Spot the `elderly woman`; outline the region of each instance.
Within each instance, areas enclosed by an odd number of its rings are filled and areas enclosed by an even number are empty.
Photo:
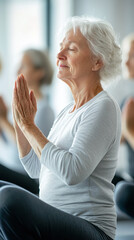
[[[49,239],[68,240],[72,239],[88,240],[103,239],[107,240],[114,239],[116,226],[116,216],[113,198],[113,186],[111,182],[115,172],[121,131],[120,116],[120,111],[118,106],[114,100],[104,91],[101,84],[101,80],[106,80],[120,73],[121,59],[121,54],[120,49],[115,39],[112,27],[104,21],[100,20],[91,20],[83,17],[74,17],[67,21],[64,27],[63,37],[60,46],[60,50],[57,56],[58,78],[67,83],[70,88],[74,98],[74,102],[65,107],[56,119],[47,139],[34,123],[34,118],[37,110],[35,97],[32,90],[29,94],[25,78],[21,74],[17,79],[15,83],[13,102],[13,106],[14,122],[18,145],[19,152],[22,163],[31,177],[40,179],[40,191],[39,198],[20,188],[1,182],[0,199],[0,226],[2,239],[6,238],[11,240],[24,239]]]
[[[35,123],[46,137],[47,136],[52,126],[54,119],[54,113],[52,109],[49,104],[46,93],[44,94],[41,88],[52,83],[53,71],[51,63],[46,52],[36,49],[28,49],[23,52],[18,71],[18,74],[23,73],[26,79],[28,86],[29,90],[33,89],[35,96],[37,100],[38,111],[35,118]],[[19,159],[16,143],[16,138],[14,129],[12,123],[11,119],[9,118],[8,109],[2,97],[0,97],[0,123],[1,135],[4,142],[6,152],[2,156],[2,164],[0,164],[0,180],[8,181],[16,184],[34,193],[38,193],[39,190],[37,181],[34,180],[29,177],[23,167]]]

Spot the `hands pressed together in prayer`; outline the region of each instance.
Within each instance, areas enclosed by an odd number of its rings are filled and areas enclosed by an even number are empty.
[[[14,124],[16,125],[17,124],[22,131],[24,127],[27,126],[34,124],[34,120],[37,109],[37,105],[35,96],[34,95],[33,91],[30,91],[30,94],[29,92],[27,84],[25,79],[23,75],[21,73],[21,76],[20,74],[15,82],[15,85],[13,95],[12,109],[13,109]]]
[[[35,115],[37,110],[37,106],[36,99],[32,90],[29,94],[27,83],[23,75],[21,73],[21,76],[20,74],[15,82],[15,85],[13,95],[12,109],[13,111],[14,125],[15,129],[18,148],[20,157],[24,157],[30,150],[32,146],[33,149],[40,160],[42,150],[44,147],[48,142],[47,138],[45,137],[35,124],[34,121]]]

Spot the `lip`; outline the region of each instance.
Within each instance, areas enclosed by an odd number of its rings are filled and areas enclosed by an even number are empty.
[[[63,64],[60,64],[59,67],[67,67],[68,69],[68,66]]]

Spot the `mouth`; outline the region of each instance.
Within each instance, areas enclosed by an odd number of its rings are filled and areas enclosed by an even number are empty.
[[[63,64],[60,64],[59,67],[62,68],[68,68],[68,66]]]

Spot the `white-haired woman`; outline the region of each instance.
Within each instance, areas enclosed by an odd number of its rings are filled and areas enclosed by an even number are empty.
[[[104,21],[98,20],[92,20],[82,17],[74,17],[65,23],[63,36],[60,46],[60,50],[57,56],[58,78],[67,83],[70,88],[74,98],[74,102],[65,107],[56,119],[47,139],[34,124],[34,119],[36,112],[36,100],[32,91],[29,94],[25,78],[21,74],[18,78],[15,84],[13,102],[13,112],[19,152],[22,163],[29,174],[32,178],[40,178],[40,191],[39,198],[23,190],[12,185],[9,186],[5,183],[1,183],[0,198],[0,220],[1,236],[11,240],[20,239],[48,239],[69,240],[80,239],[84,240],[107,239],[114,239],[116,226],[116,216],[113,198],[113,186],[111,182],[115,172],[121,130],[120,117],[120,111],[118,105],[114,101],[103,89],[100,82],[120,74],[121,56],[120,48],[115,39],[112,27]]]
[[[38,110],[37,114],[35,118],[35,123],[46,137],[47,136],[52,126],[54,119],[54,113],[48,101],[47,97],[47,93],[44,94],[42,90],[42,86],[50,85],[52,81],[53,73],[53,69],[47,53],[41,50],[37,49],[28,49],[23,52],[18,71],[18,74],[23,73],[27,81],[28,87],[29,90],[33,89],[37,102],[37,106]],[[16,138],[14,129],[10,118],[8,113],[8,109],[2,97],[0,97],[0,124],[1,134],[6,146],[5,148],[8,153],[5,153],[5,156],[3,156],[2,162],[0,165],[0,180],[8,181],[16,184],[32,192],[37,194],[39,190],[38,186],[38,182],[30,178],[27,174],[22,165],[20,161],[16,144]]]

